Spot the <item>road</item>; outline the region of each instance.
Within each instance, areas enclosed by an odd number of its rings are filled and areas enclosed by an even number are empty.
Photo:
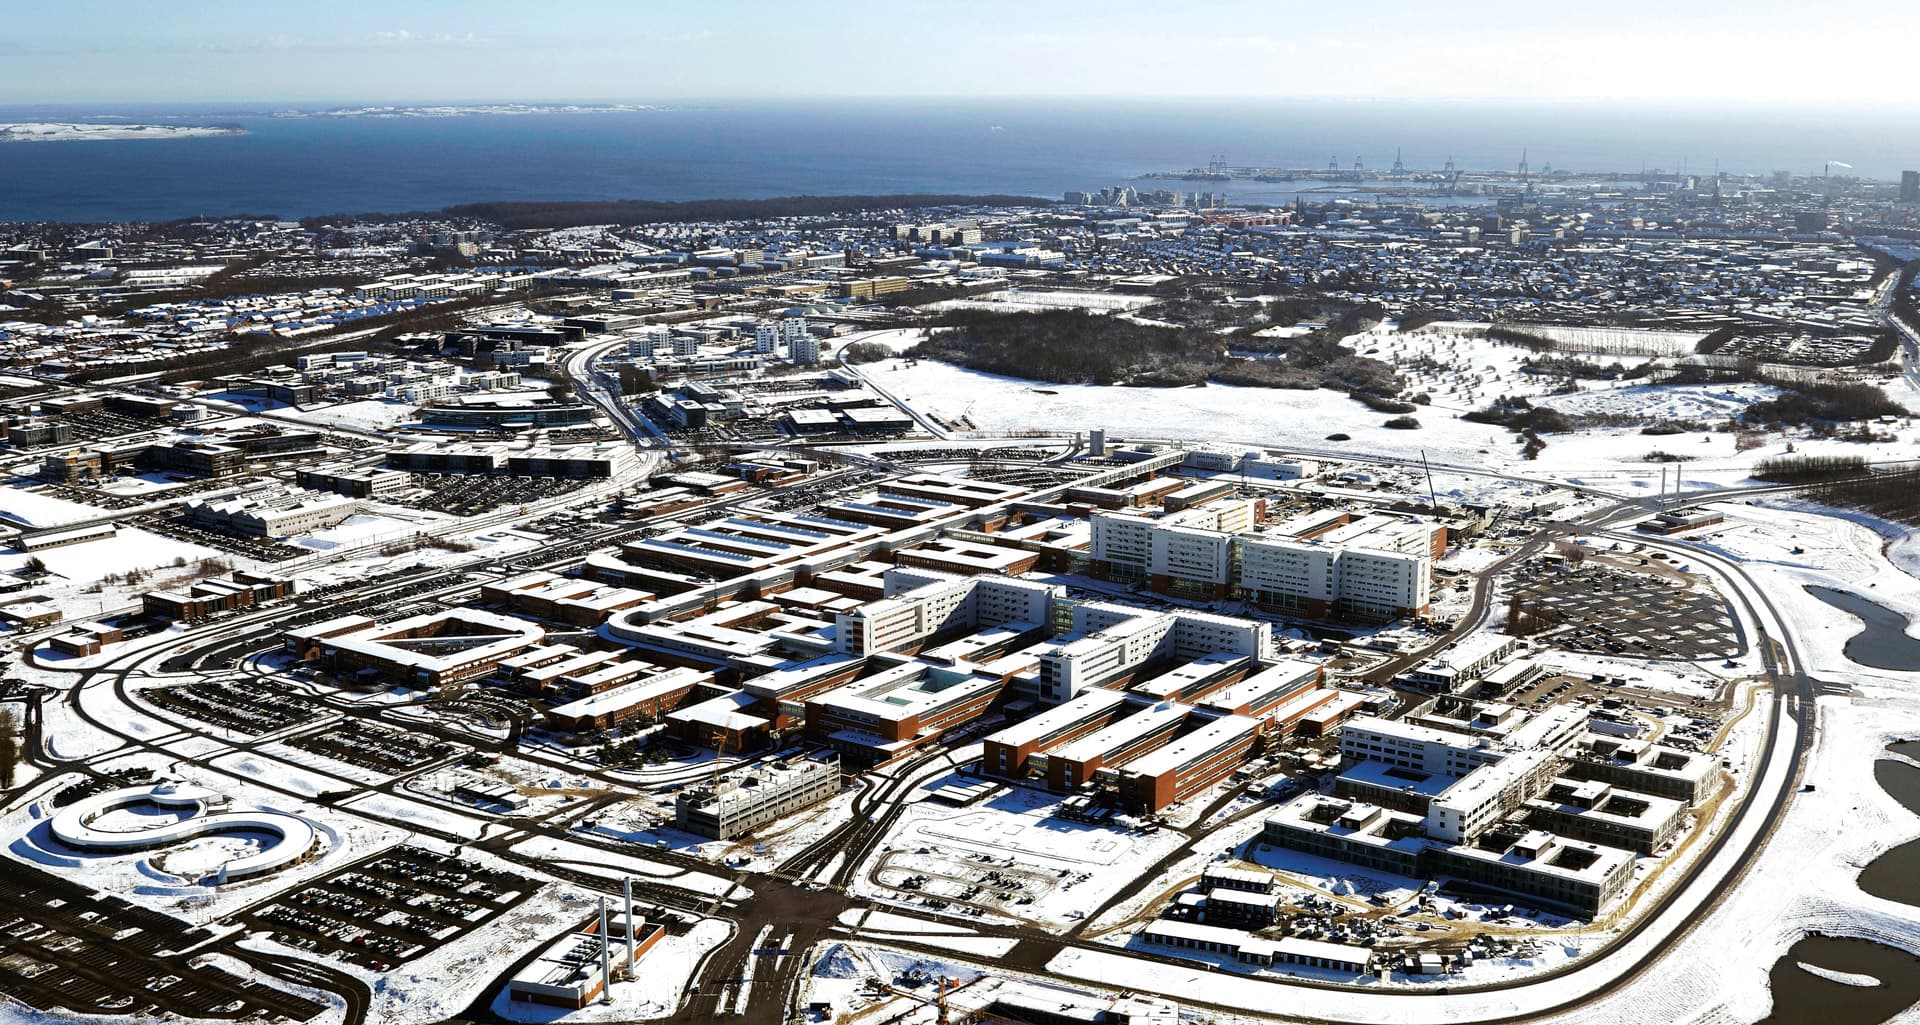
[[[1548,524],[1481,577],[1469,615],[1431,646],[1396,658],[1380,671],[1385,677],[1490,618],[1492,576],[1554,541],[1581,535],[1624,540],[1675,553],[1720,574],[1728,584],[1750,639],[1762,652],[1774,694],[1764,713],[1782,726],[1769,732],[1760,763],[1775,768],[1753,775],[1767,787],[1749,794],[1703,856],[1626,934],[1565,970],[1505,987],[1516,1014],[1505,1019],[1449,1015],[1446,998],[1433,994],[1397,996],[1410,1020],[1536,1020],[1602,1000],[1660,967],[1667,943],[1643,944],[1647,937],[1671,938],[1692,927],[1741,877],[1790,799],[1813,727],[1813,682],[1804,674],[1789,622],[1739,564],[1682,541],[1621,530],[1646,512],[1646,502],[1633,498],[1571,522]],[[918,911],[875,903],[847,892],[906,807],[905,799],[924,778],[954,768],[952,751],[937,746],[864,783],[848,821],[786,859],[775,871],[742,878],[756,893],[752,901],[727,901],[651,878],[641,887],[644,900],[690,914],[718,913],[732,922],[731,937],[705,959],[675,1022],[779,1021],[812,944],[829,938],[839,917],[884,906],[890,914],[944,921]],[[286,608],[278,606],[195,627],[81,671],[65,699],[79,720],[119,741],[118,754],[149,753],[172,759],[191,749],[197,762],[237,753],[270,758],[260,745],[286,737],[238,737],[150,706],[137,695],[142,686],[202,675],[166,671],[168,660],[269,647]],[[513,848],[537,836],[620,852],[631,848],[583,835],[570,827],[583,811],[575,806],[564,815],[504,818],[476,842],[415,821],[386,820],[386,824],[491,852],[532,873],[605,894],[618,890],[616,878],[520,855]],[[587,814],[632,790],[625,777],[516,744],[527,724],[526,710],[496,701],[487,707],[511,724],[500,736],[437,721],[407,719],[408,729],[480,749],[506,751],[570,776],[586,776],[609,793],[589,804]],[[370,582],[334,597],[335,604],[427,601],[457,598],[514,567],[496,566]],[[978,933],[1016,941],[1004,965],[1068,983],[1047,966],[1063,950],[1112,951],[1079,935],[1017,924],[971,925]],[[348,1022],[357,1025],[367,1006],[365,987],[335,970],[275,959],[254,962],[280,978],[339,991],[349,1004]],[[337,802],[373,793],[421,801],[406,784],[444,766],[444,761],[415,767],[372,785],[341,777]],[[395,708],[373,708],[343,695],[317,697],[330,718],[299,729],[322,729],[342,717],[386,718]],[[35,762],[47,770],[94,774],[93,759],[59,759],[46,752],[36,716],[29,722]],[[1577,1002],[1546,1002],[1544,980],[1566,975],[1591,981]],[[714,865],[676,852],[646,851],[646,859],[691,872],[714,872]],[[1273,981],[1273,1007],[1288,1006],[1288,994],[1330,989],[1309,983]],[[957,956],[937,944],[893,937],[886,944],[949,958]],[[1113,907],[1151,885],[1158,871],[1143,871],[1132,885],[1106,902]],[[267,777],[248,783],[293,802],[308,797]],[[1149,952],[1129,953],[1146,961],[1191,966],[1190,962]],[[575,539],[590,544],[629,528],[619,525]],[[466,1015],[484,1019],[492,988]],[[1187,997],[1184,1003],[1225,1012],[1238,1009]],[[1780,491],[1772,486],[1725,493],[1734,497]],[[434,586],[423,594],[399,594],[425,580]],[[498,522],[539,514],[537,510],[513,510]],[[628,435],[641,446],[651,439],[637,426]],[[573,494],[555,507],[596,497]],[[592,376],[590,354],[577,366]],[[382,819],[358,806],[354,813]]]

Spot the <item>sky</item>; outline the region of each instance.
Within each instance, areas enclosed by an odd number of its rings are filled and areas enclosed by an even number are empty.
[[[1373,0],[1360,4],[1282,0],[1109,0],[1096,4],[1035,0],[884,0],[680,2],[649,0],[333,0],[324,4],[267,0],[0,0],[0,104],[241,103],[746,99],[873,97],[1185,97],[1505,100],[1711,104],[1910,104],[1911,40],[1920,37],[1920,6],[1903,0],[1864,0],[1832,7],[1803,0],[1624,0],[1579,4],[1534,0]]]

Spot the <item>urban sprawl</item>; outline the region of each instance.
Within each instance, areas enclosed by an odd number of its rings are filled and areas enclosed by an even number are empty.
[[[866,206],[748,220],[527,226],[529,214],[0,225],[0,614],[9,656],[0,685],[0,993],[50,1015],[315,1022],[578,1020],[1163,1023],[1206,1020],[1451,1021],[1581,1012],[1590,1021],[1721,1020],[1785,949],[1781,922],[1899,945],[1920,942],[1911,908],[1850,887],[1867,857],[1833,839],[1843,819],[1899,814],[1873,777],[1882,746],[1920,734],[1909,665],[1853,646],[1862,623],[1915,606],[1916,440],[1920,173],[1889,184],[1836,175],[1485,173],[1240,168],[1214,163],[1018,205]],[[1300,198],[1280,206],[1230,205],[1222,180],[1290,181]]]

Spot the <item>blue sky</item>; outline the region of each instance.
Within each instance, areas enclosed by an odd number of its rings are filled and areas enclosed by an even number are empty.
[[[1687,3],[1629,0],[1583,4],[1509,0],[1318,2],[1231,0],[1071,3],[1024,0],[658,3],[653,0],[403,0],[294,3],[277,0],[0,0],[0,104],[65,103],[648,99],[881,96],[1077,96],[1431,98],[1774,103],[1911,102],[1908,49],[1920,32],[1920,5],[1874,0],[1827,8],[1807,0]]]

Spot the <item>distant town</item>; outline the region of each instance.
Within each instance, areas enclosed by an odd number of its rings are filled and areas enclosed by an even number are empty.
[[[1912,791],[1920,518],[1920,171],[1886,183],[1845,174],[1578,173],[1519,160],[1513,170],[1200,166],[1043,197],[809,197],[738,204],[481,204],[431,213],[0,226],[0,895],[0,994],[17,1018],[409,1023],[522,1021],[1152,1023],[1219,1021],[1753,1021],[1738,981],[1786,973],[1828,941],[1873,962],[1803,980],[1917,1000]],[[300,116],[443,117],[546,106],[314,110]],[[1235,205],[1222,190],[1238,180],[1287,184],[1292,202]]]

